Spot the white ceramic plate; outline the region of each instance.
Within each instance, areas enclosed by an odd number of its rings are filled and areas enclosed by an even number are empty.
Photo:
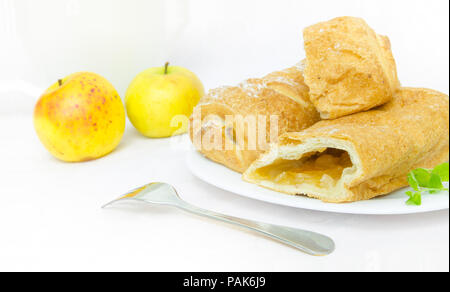
[[[223,166],[210,161],[194,150],[192,150],[188,153],[187,162],[189,168],[193,174],[202,180],[221,189],[243,196],[258,200],[276,204],[298,208],[321,211],[354,214],[379,215],[408,214],[420,213],[449,209],[449,196],[448,192],[441,192],[440,194],[423,196],[422,206],[409,206],[405,204],[407,197],[404,193],[410,189],[403,189],[395,192],[389,195],[377,198],[371,200],[352,203],[338,204],[325,203],[318,200],[302,196],[292,196],[270,190],[251,184],[245,182],[241,179],[241,175]]]

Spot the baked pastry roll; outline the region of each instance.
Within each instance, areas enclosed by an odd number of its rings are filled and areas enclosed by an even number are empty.
[[[354,113],[365,111],[390,101],[400,85],[397,75],[396,65],[391,50],[390,40],[386,37],[378,35],[370,28],[363,19],[351,17],[343,17],[311,26],[304,30],[305,49],[307,58],[304,75],[306,84],[310,87],[311,100],[319,111],[322,119],[333,119]]]
[[[390,103],[371,111],[355,114],[338,119],[321,121],[306,130],[296,133],[288,133],[280,137],[280,142],[251,165],[244,175],[244,180],[271,189],[293,195],[305,195],[328,202],[350,202],[367,199],[386,194],[408,185],[407,175],[411,170],[422,167],[430,168],[449,160],[449,97],[436,91],[425,89],[403,88]]]
[[[299,65],[285,70],[274,72],[262,78],[250,79],[236,86],[227,86],[212,90],[202,98],[191,119],[190,135],[194,145],[204,156],[233,170],[241,173],[266,150],[268,150],[270,142],[277,142],[279,135],[286,132],[299,131],[308,127],[320,120],[319,115],[309,99],[309,88],[304,84],[303,71]]]

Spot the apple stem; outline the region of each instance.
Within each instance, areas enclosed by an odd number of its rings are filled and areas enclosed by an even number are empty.
[[[58,81],[59,86],[61,87],[62,85],[62,80],[60,78]]]
[[[168,68],[170,63],[168,62],[166,62],[165,67],[165,69],[164,74],[167,75],[168,73]]]

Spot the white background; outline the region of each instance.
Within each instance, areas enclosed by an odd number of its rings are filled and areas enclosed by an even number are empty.
[[[338,16],[347,15],[363,17],[377,32],[390,36],[401,82],[406,86],[428,87],[448,94],[449,66],[449,2],[445,0],[371,1],[367,0],[263,1],[172,0],[168,1],[119,0],[0,0],[0,232],[0,270],[75,270],[254,271],[360,270],[365,271],[392,270],[449,270],[449,236],[448,211],[418,215],[373,217],[321,213],[277,206],[245,199],[210,186],[193,177],[185,167],[183,147],[174,147],[178,139],[151,140],[142,138],[129,124],[122,143],[114,153],[100,160],[81,164],[66,164],[53,159],[39,143],[32,125],[32,110],[41,92],[58,78],[76,71],[89,70],[107,77],[123,95],[128,84],[139,71],[171,61],[175,65],[185,66],[198,74],[207,88],[234,83],[292,65],[304,58],[301,30],[306,26]],[[336,239],[337,249],[333,256],[314,258],[247,232],[167,209],[133,205],[107,210],[100,210],[101,205],[132,188],[151,181],[164,181],[174,184],[185,199],[197,205],[237,216],[323,232]]]

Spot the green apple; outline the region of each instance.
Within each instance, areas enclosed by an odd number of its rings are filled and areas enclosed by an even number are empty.
[[[156,138],[168,137],[187,132],[188,125],[186,123],[178,124],[174,126],[173,119],[180,116],[186,116],[186,121],[192,113],[194,108],[204,94],[204,88],[201,82],[195,74],[185,68],[177,66],[171,66],[167,63],[162,67],[151,68],[139,74],[131,83],[126,93],[125,103],[126,103],[127,114],[131,122],[138,131],[147,137]]]

